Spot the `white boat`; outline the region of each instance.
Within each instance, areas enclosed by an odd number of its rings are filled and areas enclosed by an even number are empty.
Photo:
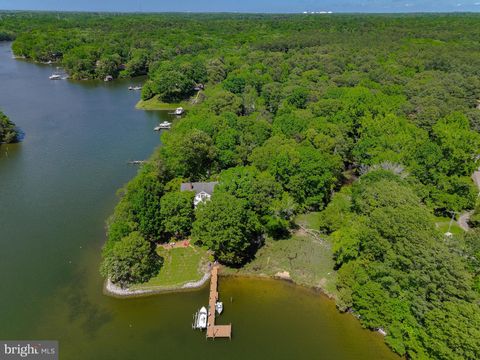
[[[133,88],[134,87],[130,86],[129,85],[128,90],[133,90]]]
[[[155,126],[154,131],[158,131],[164,129],[170,129],[172,124],[170,122],[166,121],[165,121],[161,123],[156,127]]]
[[[216,302],[215,307],[216,310],[219,315],[223,312],[223,303],[221,302]]]
[[[175,110],[172,114],[175,115],[182,115],[184,113],[184,109],[181,107],[177,108]]]
[[[196,322],[196,328],[199,329],[206,329],[207,327],[208,313],[205,307],[203,307],[199,310],[198,315]]]
[[[138,91],[142,89],[142,87],[140,86],[136,86],[132,88],[133,90]]]
[[[61,80],[62,78],[62,76],[58,74],[51,74],[53,75],[49,76],[49,79],[52,80]]]

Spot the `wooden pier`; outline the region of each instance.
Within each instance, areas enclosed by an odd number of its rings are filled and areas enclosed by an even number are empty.
[[[231,324],[227,325],[215,325],[216,303],[219,297],[218,294],[218,266],[214,266],[212,269],[210,287],[209,300],[208,313],[209,311],[208,318],[206,335],[207,339],[209,338],[231,338]]]

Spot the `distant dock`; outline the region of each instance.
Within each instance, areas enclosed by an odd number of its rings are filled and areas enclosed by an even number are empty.
[[[227,338],[231,339],[232,328],[231,324],[227,325],[215,325],[216,307],[216,303],[219,297],[218,290],[218,266],[213,266],[211,274],[211,278],[209,298],[208,315],[208,321],[206,335],[207,339],[212,338],[212,339],[219,338]]]

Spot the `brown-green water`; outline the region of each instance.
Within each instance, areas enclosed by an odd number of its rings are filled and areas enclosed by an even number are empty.
[[[237,278],[221,279],[220,292],[225,304],[225,311],[218,321],[233,324],[233,341],[206,341],[203,333],[192,331],[190,326],[193,312],[207,302],[208,290],[124,300],[110,298],[102,294],[102,280],[98,273],[100,250],[104,240],[104,222],[116,203],[115,191],[135,175],[136,168],[126,165],[127,160],[145,159],[159,143],[158,135],[151,130],[166,114],[138,111],[133,108],[140,94],[127,90],[129,81],[108,83],[90,82],[48,81],[53,68],[11,59],[10,44],[0,42],[0,106],[24,131],[26,136],[21,144],[0,146],[0,339],[59,339],[61,359],[201,359],[206,358],[229,359],[397,359],[383,343],[382,336],[362,329],[354,316],[337,313],[333,302],[312,291],[281,282]]]

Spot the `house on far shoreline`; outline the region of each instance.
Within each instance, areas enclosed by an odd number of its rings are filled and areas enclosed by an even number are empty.
[[[180,190],[183,191],[191,191],[195,192],[194,202],[194,206],[197,207],[197,205],[203,202],[210,200],[214,190],[214,188],[219,182],[196,182],[194,183],[182,183]]]

